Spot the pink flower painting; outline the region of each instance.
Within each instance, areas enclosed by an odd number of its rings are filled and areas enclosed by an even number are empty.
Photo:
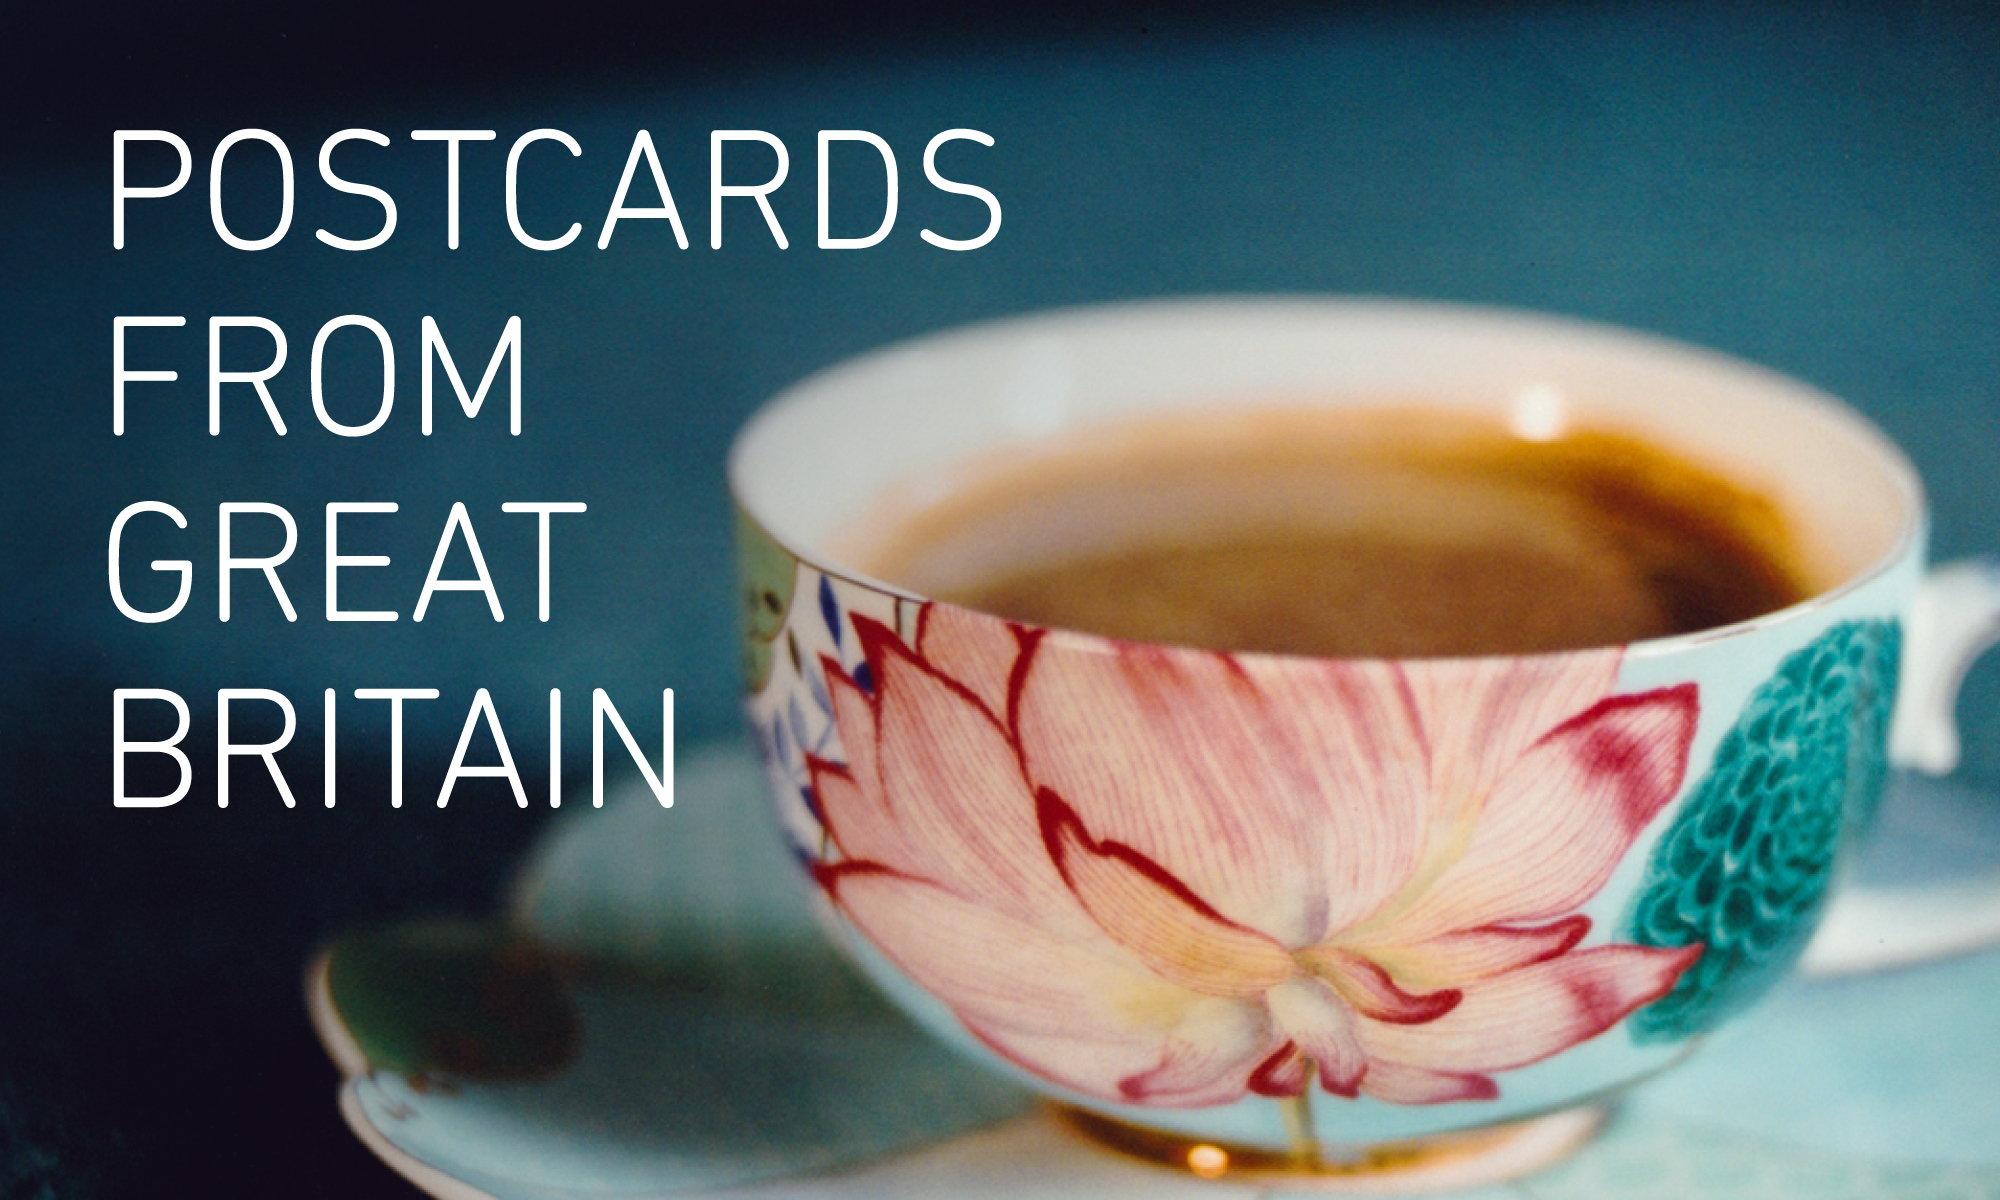
[[[877,622],[854,617],[868,672],[824,662],[845,764],[813,757],[807,763],[833,848],[814,872],[825,893],[883,955],[950,1008],[967,1031],[1018,1067],[1085,1095],[1123,1104],[1192,1107],[1319,1090],[1409,1105],[1497,1098],[1496,1073],[1533,1063],[1598,1035],[1669,990],[1702,949],[1589,944],[1592,921],[1580,911],[1681,784],[1698,708],[1694,685],[1613,696],[1618,650],[1519,659],[1316,662],[1161,648],[1052,635],[935,604],[922,609],[912,644]]]

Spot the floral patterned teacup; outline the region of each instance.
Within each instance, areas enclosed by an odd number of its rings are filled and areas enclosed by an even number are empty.
[[[783,826],[839,940],[892,997],[943,1038],[1059,1100],[1096,1132],[1211,1174],[1260,1163],[1338,1173],[1400,1168],[1443,1183],[1524,1170],[1575,1143],[1591,1103],[1671,1063],[1790,968],[1814,930],[1845,849],[1870,818],[1885,777],[1899,677],[1909,693],[1895,741],[1900,757],[1940,770],[1956,755],[1949,714],[1957,679],[1994,615],[1992,574],[1960,573],[1960,595],[1910,625],[1924,582],[1925,515],[1919,482],[1901,454],[1858,416],[1798,383],[1706,351],[1553,318],[1440,305],[1330,300],[1214,300],[1110,306],[987,324],[875,353],[807,380],[771,404],[738,439],[730,470],[740,514],[751,720],[765,752]],[[1753,484],[1798,518],[1804,552],[1835,586],[1769,617],[1687,635],[1562,654],[1394,661],[1227,654],[1023,626],[927,599],[860,574],[827,550],[890,487],[917,487],[970,456],[1111,416],[1214,408],[1276,396],[1336,406],[1412,396],[1543,428],[1580,418],[1641,432]]]

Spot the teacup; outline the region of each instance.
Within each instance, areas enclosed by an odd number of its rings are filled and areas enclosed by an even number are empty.
[[[1671,1064],[1785,973],[1805,949],[1892,762],[1949,770],[1956,682],[1990,629],[2000,588],[1983,568],[1926,589],[1924,500],[1916,473],[1888,439],[1830,397],[1753,365],[1648,336],[1542,316],[1437,304],[1302,299],[1131,303],[1006,320],[920,339],[831,368],[778,396],[740,435],[729,468],[740,517],[750,719],[765,753],[781,823],[839,944],[907,1011],[949,1043],[1055,1099],[1105,1140],[1209,1174],[1264,1168],[1454,1184],[1524,1172],[1577,1144],[1604,1097]],[[1402,396],[1539,428],[1579,419],[1633,431],[1757,487],[1792,515],[1825,583],[1804,601],[1748,621],[1619,646],[1484,658],[1333,660],[1146,645],[1000,620],[869,577],[841,552],[891,490],[920,491],[976,457],[1110,417],[1205,410],[1272,398],[1338,407]]]

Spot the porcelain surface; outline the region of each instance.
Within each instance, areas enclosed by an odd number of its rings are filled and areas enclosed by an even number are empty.
[[[1135,1126],[1258,1150],[1375,1144],[1512,1123],[1607,1097],[1680,1061],[1705,1034],[1765,994],[1800,959],[1885,781],[1906,644],[1920,648],[1919,693],[1966,660],[1927,653],[1937,635],[1908,631],[1924,576],[1926,515],[1915,471],[1887,439],[1834,399],[1751,364],[1627,331],[1503,309],[1335,298],[1204,298],[1079,308],[954,329],[848,360],[784,391],[747,425],[732,450],[751,717],[784,831],[838,941],[891,998],[950,1045],[1053,1098]],[[1817,590],[1797,604],[1723,627],[1569,653],[1424,660],[1318,659],[1147,645],[987,617],[870,577],[867,545],[993,471],[1128,418],[1379,407],[1387,394],[1503,422],[1526,438],[1597,426],[1628,432],[1748,483],[1773,506]]]

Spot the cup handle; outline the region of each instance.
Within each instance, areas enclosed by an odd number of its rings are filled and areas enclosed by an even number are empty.
[[[1967,670],[1982,653],[2000,639],[2000,558],[1982,557],[1947,564],[1934,569],[1920,585],[1906,634],[1900,698],[1893,719],[1889,753],[1892,764],[1935,776],[1948,774],[1958,766],[1960,745],[1955,716],[1957,698]]]
[[[1910,964],[2000,942],[2000,800],[1936,781],[1957,767],[1961,747],[1954,711],[1969,666],[2000,639],[2000,557],[1980,557],[1934,568],[1921,584],[1905,632],[1899,696],[1891,727],[1889,759],[1898,769],[1853,875],[1835,894],[1823,923],[1801,962],[1807,974],[1836,974]]]

